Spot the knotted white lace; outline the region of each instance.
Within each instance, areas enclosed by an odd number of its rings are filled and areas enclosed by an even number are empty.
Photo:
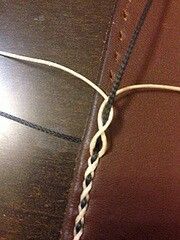
[[[104,99],[99,109],[97,118],[98,128],[97,132],[92,139],[90,143],[90,156],[88,160],[88,166],[86,170],[84,175],[83,188],[80,198],[80,203],[78,207],[78,214],[75,220],[74,236],[73,240],[79,240],[83,232],[83,226],[77,234],[76,227],[79,222],[84,226],[84,218],[88,207],[87,203],[82,209],[81,201],[86,198],[87,202],[89,201],[89,194],[91,190],[92,186],[92,180],[87,187],[86,182],[86,178],[90,173],[93,180],[94,175],[100,159],[106,153],[107,149],[107,138],[105,132],[111,123],[113,119],[113,109],[112,107],[107,122],[103,126],[102,118],[102,114],[105,106],[108,100],[108,97],[105,92],[91,81],[82,75],[66,67],[59,64],[53,62],[40,59],[32,58],[15,54],[10,53],[2,51],[0,51],[0,55],[6,57],[29,62],[45,65],[59,69],[64,71],[74,76],[83,81],[90,86],[100,94]],[[144,89],[164,90],[171,91],[180,92],[180,87],[172,86],[168,85],[152,84],[140,84],[128,86],[118,90],[116,95],[122,97],[126,93],[130,91]],[[99,137],[101,137],[102,142],[102,146],[95,161],[91,164],[91,157],[93,156],[93,152]]]

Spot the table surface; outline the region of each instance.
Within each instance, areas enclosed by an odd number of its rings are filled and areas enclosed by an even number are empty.
[[[29,128],[4,118],[0,117],[0,225],[0,240],[32,240],[51,239],[55,240],[59,238],[70,185],[72,179],[76,156],[79,148],[79,144],[71,143]],[[1,0],[0,5],[0,50],[55,61],[71,68],[87,77],[97,83],[102,59],[102,54],[107,30],[113,9],[115,0],[87,0],[45,1]],[[77,79],[61,71],[42,66],[0,57],[0,110],[61,132],[82,138],[86,122],[89,116],[94,96],[93,90]]]

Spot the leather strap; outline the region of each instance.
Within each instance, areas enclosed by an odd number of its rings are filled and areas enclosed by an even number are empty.
[[[139,91],[131,94],[115,103],[116,115],[108,133],[108,137],[111,141],[108,151],[99,164],[93,183],[93,188],[90,194],[90,201],[85,220],[84,233],[81,240],[129,240],[133,239],[174,240],[179,239],[178,230],[179,225],[178,218],[179,209],[178,205],[180,195],[178,183],[179,177],[178,169],[180,153],[179,149],[179,125],[180,115],[177,111],[180,101],[178,94],[170,92],[156,91]],[[122,86],[140,83],[149,83],[179,85],[178,51],[177,32],[179,28],[177,21],[180,14],[180,8],[178,1],[161,0],[154,1],[137,43],[123,80]],[[116,10],[112,23],[107,49],[100,81],[101,87],[108,91],[111,85],[111,79],[116,71],[130,39],[132,31],[145,4],[145,0],[126,1],[122,0],[117,2]],[[95,99],[95,101],[83,144],[78,157],[74,180],[71,190],[67,212],[62,233],[62,240],[73,240],[74,221],[77,214],[79,199],[82,189],[83,178],[89,155],[89,143],[96,129],[96,119],[100,99]]]

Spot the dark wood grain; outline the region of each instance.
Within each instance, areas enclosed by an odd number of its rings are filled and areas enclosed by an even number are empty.
[[[42,240],[59,239],[60,231],[68,196],[68,192],[72,179],[76,156],[79,148],[78,144],[70,143],[28,128],[0,117],[0,240]],[[88,0],[46,1],[2,0],[0,4],[0,49],[6,51],[55,61],[65,65],[81,73],[96,82],[98,77],[98,71],[101,65],[101,59],[105,37],[115,0]],[[0,110],[4,111],[53,129],[78,137],[82,137],[93,99],[94,93],[91,89],[77,79],[57,70],[0,57]]]

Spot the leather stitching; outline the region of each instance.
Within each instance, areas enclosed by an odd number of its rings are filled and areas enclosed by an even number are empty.
[[[110,61],[112,62],[110,63],[115,65],[115,68],[117,68],[121,58],[121,54],[125,38],[126,38],[126,34],[125,27],[130,16],[129,5],[133,3],[132,2],[131,0],[127,0],[127,1],[124,7],[123,7],[121,12],[119,13],[122,17],[118,19],[119,21],[117,23],[113,22],[113,24],[118,25],[120,24],[120,20],[124,19],[123,20],[123,24],[121,28],[118,32],[119,33],[115,33],[112,35],[118,35],[119,41],[118,40],[119,45],[116,45],[116,49],[111,53],[113,56],[114,61]],[[109,77],[111,81],[112,83],[115,77],[115,72],[113,70],[112,66],[110,66],[109,75]]]

